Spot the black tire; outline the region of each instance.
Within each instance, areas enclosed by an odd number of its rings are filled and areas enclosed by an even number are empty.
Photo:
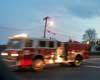
[[[76,60],[73,62],[73,66],[78,67],[81,65],[81,60]]]
[[[45,65],[43,60],[41,59],[35,59],[34,61],[33,59],[32,65],[32,69],[35,71],[42,71],[44,69],[44,65]]]
[[[75,62],[71,62],[71,66],[78,67],[81,65],[82,61],[82,57],[80,56],[76,56],[75,60],[73,61]]]

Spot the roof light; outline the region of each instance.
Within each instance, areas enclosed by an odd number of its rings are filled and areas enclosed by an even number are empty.
[[[27,38],[29,36],[27,34],[23,33],[21,34],[14,35],[8,38],[11,38],[9,39],[14,38]]]

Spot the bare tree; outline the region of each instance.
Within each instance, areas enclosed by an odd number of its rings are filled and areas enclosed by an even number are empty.
[[[88,40],[93,41],[95,38],[96,40],[96,33],[95,29],[87,29],[85,32],[85,34],[83,34],[83,39],[84,41]]]

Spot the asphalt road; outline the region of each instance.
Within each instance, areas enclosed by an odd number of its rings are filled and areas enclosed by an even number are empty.
[[[16,77],[20,80],[100,80],[100,58],[96,58],[95,56],[95,58],[91,57],[89,60],[85,60],[81,66],[79,67],[75,67],[61,66],[56,65],[50,66],[46,68],[41,72],[34,72],[31,70],[27,70],[18,72],[17,70],[17,72],[13,72]]]

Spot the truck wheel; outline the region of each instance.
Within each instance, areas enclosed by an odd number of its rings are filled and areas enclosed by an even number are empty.
[[[81,65],[81,60],[76,60],[73,62],[75,64],[73,65],[77,67]]]
[[[71,63],[71,65],[76,67],[80,66],[82,61],[82,57],[81,56],[77,56],[74,61],[74,62]]]
[[[35,71],[42,71],[44,67],[44,61],[41,59],[35,59],[34,61],[33,59],[32,65],[32,69]]]

